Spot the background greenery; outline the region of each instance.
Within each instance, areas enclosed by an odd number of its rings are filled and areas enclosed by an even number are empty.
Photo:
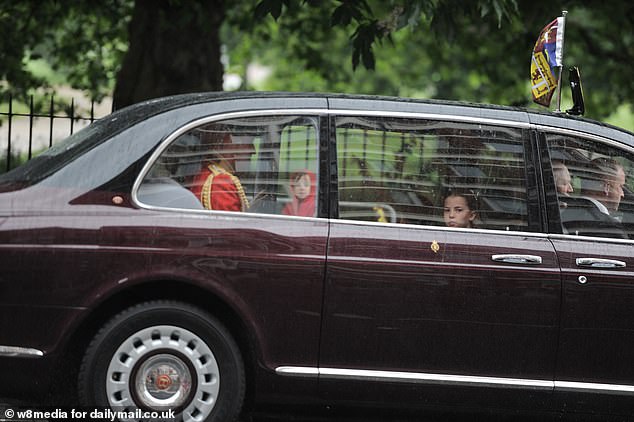
[[[98,101],[113,95],[116,108],[141,100],[174,93],[223,89],[222,76],[239,75],[235,89],[250,90],[320,91],[436,98],[535,107],[530,100],[529,68],[531,50],[542,27],[568,9],[564,62],[580,67],[586,99],[586,116],[633,129],[634,82],[630,75],[634,59],[634,4],[628,0],[581,1],[569,0],[469,0],[261,0],[257,1],[137,0],[71,1],[49,0],[0,0],[0,93],[22,98],[31,93],[53,92],[63,84],[82,90]],[[254,69],[266,69],[267,78],[254,77]],[[562,109],[571,105],[565,88]]]

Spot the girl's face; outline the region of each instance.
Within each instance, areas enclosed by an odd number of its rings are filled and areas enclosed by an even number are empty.
[[[311,186],[310,179],[309,175],[304,174],[295,180],[292,186],[293,192],[296,198],[304,200],[310,193]]]
[[[459,196],[450,196],[445,199],[444,206],[444,212],[443,214],[445,223],[449,227],[456,227],[467,228],[472,227],[472,224],[476,216],[475,212],[468,207],[466,198]]]

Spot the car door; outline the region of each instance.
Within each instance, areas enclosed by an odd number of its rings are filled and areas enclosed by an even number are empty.
[[[634,392],[634,314],[632,307],[634,300],[634,200],[632,194],[633,181],[629,176],[634,168],[633,149],[604,138],[550,130],[544,134],[551,163],[544,172],[552,182],[550,186],[557,186],[558,168],[565,166],[570,176],[570,191],[550,196],[551,220],[556,221],[552,226],[552,240],[562,268],[563,290],[562,326],[558,354],[555,387],[567,408],[624,411],[631,414]],[[596,400],[600,397],[608,400]]]
[[[136,201],[153,216],[149,224],[153,229],[153,249],[158,250],[149,266],[151,273],[197,285],[212,292],[244,321],[245,329],[241,334],[253,341],[253,352],[258,370],[253,380],[267,394],[280,394],[278,388],[312,396],[316,394],[317,378],[294,380],[277,377],[275,369],[286,366],[317,366],[328,221],[318,207],[323,207],[318,190],[322,182],[318,176],[323,165],[318,153],[323,135],[320,115],[297,111],[265,111],[233,113],[229,117],[217,116],[202,118],[182,128],[156,152],[136,191]],[[225,309],[223,303],[208,303],[211,312]]]
[[[499,404],[513,406],[524,399],[546,405],[552,391],[559,319],[560,275],[554,250],[546,235],[539,233],[539,208],[531,162],[532,150],[525,129],[434,118],[376,117],[349,112],[336,117],[338,214],[330,226],[319,371],[321,392],[328,398],[363,399],[417,403]],[[475,226],[468,228],[446,228],[444,195],[458,192],[476,202]]]

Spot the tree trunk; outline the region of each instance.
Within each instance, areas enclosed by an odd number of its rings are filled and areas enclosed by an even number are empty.
[[[132,17],[129,27],[129,47],[117,76],[113,99],[113,108],[118,109],[143,100],[169,95],[193,92],[222,90],[223,68],[220,58],[220,27],[225,17],[224,0],[186,0],[178,1],[158,0],[136,0]]]

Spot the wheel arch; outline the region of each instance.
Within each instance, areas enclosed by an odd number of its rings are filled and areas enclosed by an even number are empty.
[[[73,331],[71,336],[65,343],[62,354],[66,358],[58,370],[62,372],[55,377],[67,377],[71,385],[63,384],[64,390],[75,385],[81,360],[90,342],[102,326],[121,311],[140,303],[158,300],[167,300],[173,302],[183,302],[198,307],[219,320],[229,331],[234,338],[240,350],[244,364],[247,387],[245,398],[245,406],[249,405],[252,397],[257,359],[256,337],[251,329],[236,309],[232,307],[213,292],[191,283],[163,278],[139,283],[118,291],[102,301],[88,313]]]

